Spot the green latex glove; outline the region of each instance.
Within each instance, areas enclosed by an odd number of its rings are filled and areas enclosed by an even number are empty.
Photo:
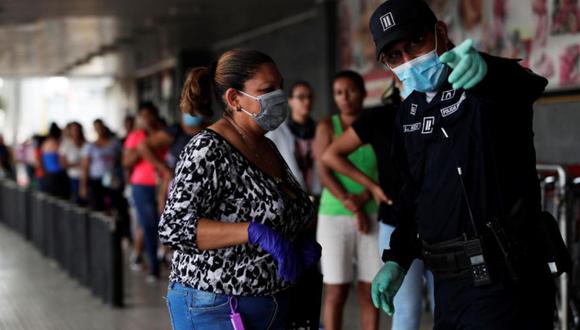
[[[454,70],[452,72],[447,79],[454,89],[470,89],[479,83],[485,76],[487,72],[487,64],[480,54],[474,49],[472,39],[467,39],[460,45],[446,52],[440,56],[440,61],[446,64]]]
[[[391,261],[387,261],[373,279],[371,289],[371,294],[373,302],[376,308],[380,308],[391,317],[395,312],[394,305],[394,298],[402,283],[405,275],[405,270],[396,263]]]

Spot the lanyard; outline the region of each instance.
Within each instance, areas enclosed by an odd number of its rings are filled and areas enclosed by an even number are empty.
[[[234,297],[230,297],[229,299],[230,313],[230,319],[234,330],[245,330],[241,316],[236,310],[237,310],[237,304],[238,306],[237,299]]]

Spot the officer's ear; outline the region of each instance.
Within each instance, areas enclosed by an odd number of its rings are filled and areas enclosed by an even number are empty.
[[[437,45],[438,51],[436,52],[440,55],[449,50],[448,47],[449,40],[448,35],[448,28],[446,23],[442,21],[438,21],[435,25],[435,30],[437,34],[437,38],[438,42]]]

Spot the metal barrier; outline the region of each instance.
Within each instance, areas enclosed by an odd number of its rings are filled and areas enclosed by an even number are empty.
[[[53,197],[40,192],[19,187],[14,181],[2,180],[0,184],[0,222],[31,242],[43,255],[57,262],[59,266],[82,285],[91,289],[94,295],[100,298],[106,304],[116,307],[123,307],[123,275],[121,241],[114,218],[102,213],[92,212],[68,202]]]
[[[541,191],[541,199],[543,209],[551,213],[558,221],[560,232],[564,241],[570,250],[573,241],[570,234],[570,226],[568,205],[571,195],[568,189],[569,185],[566,171],[562,166],[538,164],[536,167],[539,175]],[[569,314],[576,314],[576,310],[570,296],[571,286],[569,274],[565,273],[559,277],[558,308],[559,321],[558,328],[564,330],[577,327],[577,317],[571,318]]]

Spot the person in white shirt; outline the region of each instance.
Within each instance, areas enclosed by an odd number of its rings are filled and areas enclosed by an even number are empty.
[[[59,149],[60,162],[63,168],[65,168],[70,181],[70,198],[75,203],[82,202],[79,194],[80,180],[82,169],[81,165],[82,155],[82,149],[86,142],[83,132],[83,128],[81,124],[77,122],[73,122],[68,125],[69,131],[69,137],[62,142]]]
[[[268,133],[266,136],[272,140],[275,144],[297,180],[306,191],[310,194],[316,196],[320,194],[320,183],[315,169],[312,148],[313,141],[316,127],[316,123],[311,116],[314,95],[312,88],[308,82],[304,81],[298,81],[292,85],[288,101],[291,111],[289,118],[277,129]]]

